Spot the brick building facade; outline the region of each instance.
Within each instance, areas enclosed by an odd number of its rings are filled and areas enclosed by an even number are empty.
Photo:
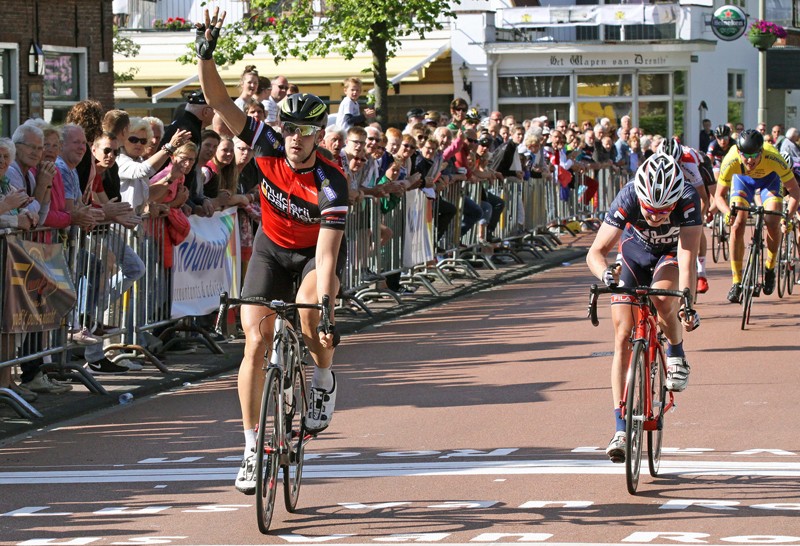
[[[71,104],[87,98],[99,100],[106,109],[114,106],[113,87],[113,37],[111,0],[1,0],[0,5],[0,20],[4,24],[0,35],[0,134],[9,135],[17,125],[32,116],[42,117],[54,123],[61,123]],[[44,75],[29,74],[29,53],[34,42],[40,45],[44,58]]]

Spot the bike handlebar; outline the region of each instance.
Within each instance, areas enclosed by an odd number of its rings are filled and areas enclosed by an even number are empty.
[[[322,303],[318,304],[292,303],[288,303],[281,300],[270,300],[262,297],[230,298],[227,292],[220,293],[220,303],[215,326],[215,330],[219,333],[221,333],[224,318],[230,306],[253,305],[257,305],[268,308],[276,312],[284,313],[294,309],[315,309],[321,311],[321,320],[320,324],[323,332],[327,333],[331,331],[330,310],[330,297],[327,295],[323,296]]]
[[[760,214],[778,216],[783,218],[784,216],[783,211],[774,211],[765,209],[763,206],[757,206],[741,207],[733,203],[730,208],[732,213],[739,211],[745,211],[751,214]]]
[[[599,322],[597,314],[597,302],[600,294],[625,294],[635,296],[640,302],[644,297],[655,296],[669,296],[682,298],[683,302],[683,312],[689,315],[693,314],[691,289],[686,288],[682,291],[677,290],[659,289],[653,288],[646,286],[641,286],[632,288],[628,287],[615,287],[599,286],[593,283],[590,288],[590,302],[588,310],[588,316],[594,326],[598,326]]]

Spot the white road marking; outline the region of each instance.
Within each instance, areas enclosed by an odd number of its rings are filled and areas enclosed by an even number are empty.
[[[535,460],[508,462],[488,461],[440,461],[375,464],[332,464],[304,466],[304,479],[389,477],[450,476],[479,475],[560,475],[623,475],[625,470],[623,465],[616,465],[608,461],[580,459],[561,459],[557,460]],[[183,481],[232,481],[238,471],[238,467],[213,467],[179,468],[158,468],[115,470],[43,471],[12,471],[0,472],[0,485],[91,483],[121,483],[154,482],[161,483]],[[662,460],[660,475],[703,476],[745,476],[800,477],[800,463],[774,462],[666,461]]]

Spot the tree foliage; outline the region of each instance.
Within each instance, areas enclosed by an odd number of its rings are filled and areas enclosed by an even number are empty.
[[[335,53],[350,61],[357,53],[368,51],[373,55],[372,69],[376,88],[376,107],[380,120],[385,109],[388,85],[386,62],[395,56],[404,38],[413,35],[424,39],[426,33],[443,28],[443,21],[455,16],[450,7],[460,0],[250,0],[249,18],[227,24],[215,51],[215,61],[220,65],[236,62],[253,53],[259,45],[264,45],[273,56],[276,64],[289,58],[306,60],[310,57],[323,57]],[[185,55],[179,60],[189,63],[194,55]]]
[[[127,58],[136,57],[140,51],[140,46],[128,37],[122,36],[119,33],[118,26],[113,26],[113,51],[114,55],[119,55]],[[114,82],[125,82],[133,80],[139,70],[136,66],[124,72],[120,72],[114,71]]]

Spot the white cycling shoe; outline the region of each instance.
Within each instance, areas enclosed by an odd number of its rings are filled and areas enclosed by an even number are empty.
[[[336,380],[335,375],[331,372],[333,376],[333,387],[330,391],[317,387],[311,386],[309,396],[308,412],[305,417],[304,424],[306,429],[309,433],[314,434],[321,432],[329,426],[335,406],[336,394]]]
[[[667,375],[665,383],[667,390],[675,392],[682,392],[687,387],[690,370],[690,366],[684,357],[667,357]]]

